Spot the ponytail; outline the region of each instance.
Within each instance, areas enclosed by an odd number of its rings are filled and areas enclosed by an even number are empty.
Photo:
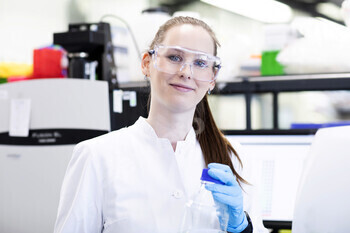
[[[231,156],[235,156],[238,160],[242,167],[242,163],[237,153],[228,140],[218,128],[215,122],[208,104],[207,96],[204,97],[197,105],[194,116],[193,125],[194,130],[195,128],[197,140],[199,141],[202,151],[206,166],[210,163],[219,163],[227,165],[230,167],[237,180],[240,185],[240,187],[242,183],[248,184],[248,182],[246,181],[238,174],[233,165]]]

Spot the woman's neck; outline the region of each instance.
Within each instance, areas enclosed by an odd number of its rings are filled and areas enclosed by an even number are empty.
[[[185,139],[192,126],[194,110],[186,112],[178,113],[171,112],[166,110],[158,111],[151,107],[147,121],[152,127],[156,133],[159,138],[166,138],[170,141],[172,146],[175,152],[176,147],[176,143]]]

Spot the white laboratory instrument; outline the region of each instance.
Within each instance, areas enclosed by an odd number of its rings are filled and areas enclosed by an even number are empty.
[[[110,124],[108,86],[107,82],[76,79],[43,79],[10,83],[0,85],[0,232],[13,233],[42,233],[53,232],[54,225],[56,218],[61,186],[67,165],[70,159],[74,145],[78,142],[110,131]]]
[[[316,135],[306,162],[298,191],[295,208],[292,229],[292,233],[308,233],[312,232],[323,233],[345,233],[350,231],[350,203],[349,199],[350,195],[350,152],[349,148],[350,142],[350,126],[327,128],[319,130]]]

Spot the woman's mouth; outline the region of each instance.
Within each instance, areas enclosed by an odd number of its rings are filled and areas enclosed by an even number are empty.
[[[191,87],[179,84],[169,84],[177,90],[183,92],[187,92],[195,90],[193,89],[195,88],[191,88]]]

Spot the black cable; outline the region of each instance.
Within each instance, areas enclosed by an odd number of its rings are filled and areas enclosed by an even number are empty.
[[[122,18],[116,15],[111,14],[107,14],[103,16],[102,16],[100,20],[100,22],[102,22],[104,18],[110,17],[113,18],[117,19],[122,22],[124,23],[132,38],[133,42],[138,54],[138,56],[141,62],[141,52],[138,46],[134,35],[128,23]]]

